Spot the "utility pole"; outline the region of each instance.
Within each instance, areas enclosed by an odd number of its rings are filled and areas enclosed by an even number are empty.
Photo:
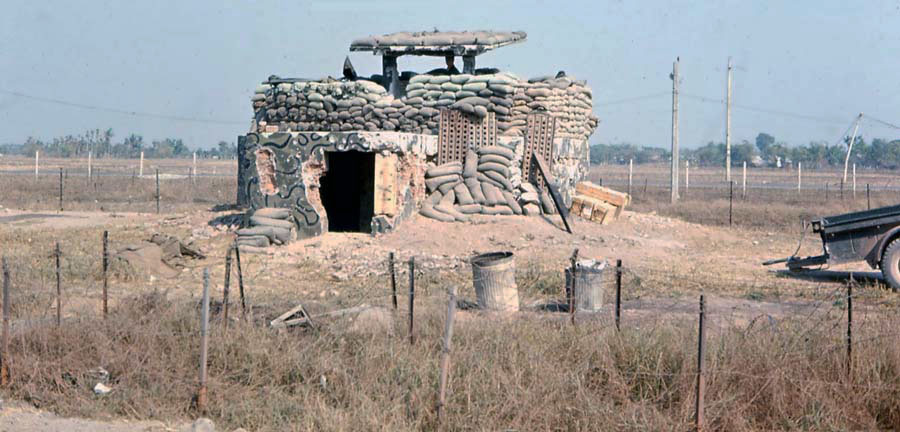
[[[679,66],[680,58],[676,56],[676,60],[673,64],[673,71],[670,77],[673,81],[672,98],[672,131],[671,154],[671,204],[677,202],[679,198],[679,158],[678,135],[678,94]]]
[[[727,75],[726,108],[726,130],[725,139],[726,153],[725,164],[726,182],[731,181],[731,116],[732,94],[733,66],[731,57],[728,58]]]
[[[857,118],[855,124],[854,130],[849,144],[845,159],[843,174],[843,182],[845,185],[847,181],[847,177],[849,160],[854,142],[858,132],[859,126],[863,116],[863,113],[860,113]]]

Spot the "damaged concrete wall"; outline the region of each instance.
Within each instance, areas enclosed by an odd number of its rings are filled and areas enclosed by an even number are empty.
[[[266,207],[291,208],[291,219],[297,227],[297,237],[304,238],[319,235],[328,229],[327,216],[319,193],[321,177],[327,170],[325,153],[353,151],[377,153],[375,178],[376,188],[376,210],[372,223],[374,231],[387,231],[392,229],[403,219],[412,214],[424,198],[424,172],[426,158],[433,157],[437,150],[437,136],[391,132],[299,132],[264,134],[252,133],[239,138],[238,203],[256,209]]]

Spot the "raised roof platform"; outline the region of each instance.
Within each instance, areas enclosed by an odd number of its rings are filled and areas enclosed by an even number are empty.
[[[444,56],[448,55],[473,56],[504,46],[524,41],[528,35],[523,31],[509,32],[477,31],[449,32],[432,31],[434,32],[400,32],[377,36],[371,36],[354,40],[350,46],[350,51],[371,51],[377,55],[395,56],[409,55]]]

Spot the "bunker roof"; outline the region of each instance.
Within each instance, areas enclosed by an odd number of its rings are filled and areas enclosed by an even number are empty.
[[[376,36],[371,36],[354,40],[350,46],[350,51],[371,51],[377,55],[389,56],[412,55],[435,56],[457,55],[462,56],[474,56],[504,46],[524,41],[527,36],[523,31],[508,32],[479,31],[445,32],[433,31],[431,32],[400,32]]]

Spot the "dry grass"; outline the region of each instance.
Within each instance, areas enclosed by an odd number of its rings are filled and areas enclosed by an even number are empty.
[[[443,429],[594,430],[601,424],[607,430],[682,430],[690,428],[694,398],[696,329],[694,321],[631,323],[618,335],[607,320],[585,321],[575,329],[563,319],[541,316],[499,317],[461,312],[455,334],[450,393]],[[362,331],[345,321],[327,322],[318,329],[279,333],[258,325],[233,323],[226,333],[220,321],[214,318],[210,354],[210,416],[229,427],[241,426],[253,430],[408,430],[439,429],[434,409],[444,307],[437,300],[420,304],[417,322],[418,343],[412,347],[406,342],[403,312],[392,317],[389,329],[374,326]],[[811,319],[797,318],[775,323],[757,322],[745,328],[715,327],[708,342],[706,414],[712,430],[804,429],[809,430],[880,429],[900,427],[900,348],[873,338],[856,345],[853,377],[846,378],[839,316]],[[191,398],[196,386],[199,314],[196,302],[171,304],[159,295],[143,295],[122,303],[106,321],[87,319],[69,322],[59,329],[46,325],[16,332],[12,345],[13,395],[64,415],[170,419],[192,417]],[[114,392],[105,397],[93,397],[88,369],[102,364],[110,373]],[[887,318],[858,327],[857,337],[896,335],[896,318]]]

